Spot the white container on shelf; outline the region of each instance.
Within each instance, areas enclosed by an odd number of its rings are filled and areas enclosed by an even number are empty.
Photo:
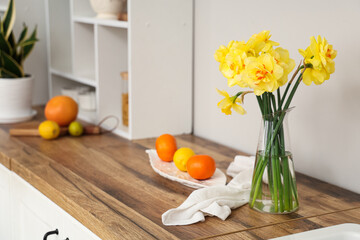
[[[77,102],[78,102],[78,93],[76,89],[72,87],[64,87],[61,89],[61,93],[62,95],[70,97]]]
[[[122,10],[123,6],[123,0],[90,0],[91,5],[93,9],[97,14],[96,18],[105,19],[117,19],[118,15]]]
[[[74,100],[78,103],[79,103],[79,95],[83,93],[91,91],[89,86],[79,86],[77,87],[63,87],[61,90],[61,94],[67,96],[71,97]]]
[[[89,91],[91,92],[87,92],[79,93],[78,98],[79,102],[79,106],[81,110],[88,111],[96,111],[96,99],[95,92],[93,91]]]

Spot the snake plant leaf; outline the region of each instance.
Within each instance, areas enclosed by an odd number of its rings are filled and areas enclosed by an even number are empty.
[[[23,61],[23,48],[20,48],[19,52],[17,51],[13,52],[12,58],[21,65],[22,65]]]
[[[25,46],[34,44],[34,43],[39,40],[36,38],[37,32],[37,28],[36,26],[30,37],[25,40],[22,40],[24,41],[18,43],[18,46],[21,47],[25,47]]]
[[[1,69],[0,67],[0,77],[3,78],[18,78],[18,76],[17,76],[11,72],[6,70],[6,69],[2,67]]]
[[[1,49],[1,55],[3,63],[2,62],[3,68],[12,73],[18,77],[23,77],[24,75],[24,73],[22,67],[9,55],[3,51]]]
[[[8,39],[8,43],[9,41],[11,48],[13,49],[13,53],[15,51],[16,47],[15,36],[14,38],[13,30],[10,34],[9,38]]]
[[[4,19],[1,23],[2,24],[2,28],[1,29],[5,37],[5,39],[8,39],[12,31],[14,25],[16,14],[14,2],[14,0],[10,0],[9,3],[7,11],[5,12]]]
[[[18,44],[22,43],[25,39],[27,35],[28,28],[24,22],[23,27],[23,29],[20,35],[18,40]]]
[[[39,40],[36,38],[37,32],[37,28],[36,26],[33,32],[29,38],[23,42],[23,46],[22,61],[24,61],[29,55],[34,47],[35,43]]]
[[[12,54],[12,49],[9,42],[5,39],[5,37],[1,31],[0,36],[0,49],[1,49],[5,52],[11,56]]]

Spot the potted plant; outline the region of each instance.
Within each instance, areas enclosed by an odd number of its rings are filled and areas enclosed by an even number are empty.
[[[36,37],[37,33],[36,27],[30,35],[28,35],[28,27],[24,24],[23,29],[20,34],[17,41],[13,32],[13,28],[15,20],[15,7],[14,0],[10,0],[9,3],[8,8],[0,24],[1,27],[0,32],[0,123],[11,123],[23,121],[30,119],[37,113],[31,108],[32,101],[33,77],[28,74],[25,74],[23,68],[24,61],[29,55],[34,47],[35,42],[38,41]]]

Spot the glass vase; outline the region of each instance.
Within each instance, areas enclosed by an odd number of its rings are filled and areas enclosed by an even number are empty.
[[[261,212],[276,214],[284,214],[293,212],[297,210],[299,206],[294,167],[293,158],[291,151],[288,127],[288,116],[292,109],[291,108],[284,111],[280,111],[263,116],[261,124],[261,129],[259,137],[251,189],[249,207]]]

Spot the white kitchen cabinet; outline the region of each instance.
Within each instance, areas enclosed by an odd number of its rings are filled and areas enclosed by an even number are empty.
[[[128,21],[108,20],[97,19],[89,0],[46,0],[49,71],[49,88],[50,96],[60,95],[63,87],[86,86],[95,91],[96,101],[96,111],[80,111],[79,118],[90,122],[97,123],[106,116],[115,115],[122,120],[122,87],[120,73],[127,70],[129,74],[128,86],[129,100],[129,126],[119,125],[114,133],[130,139],[154,137],[164,133],[179,134],[192,132],[192,76],[193,0],[127,0]]]
[[[70,240],[99,240],[99,238],[71,216],[50,200],[44,195],[20,177],[14,173],[11,173],[12,202],[11,206],[12,226],[13,240],[22,240],[43,239],[45,233],[58,229],[59,233],[58,235],[52,235],[47,238],[49,240],[64,240],[67,238]],[[3,239],[11,239],[9,238],[0,238]]]
[[[10,185],[11,171],[9,170],[1,164],[0,165],[0,239],[7,240],[7,239],[11,239],[11,215],[10,206],[11,200]]]

